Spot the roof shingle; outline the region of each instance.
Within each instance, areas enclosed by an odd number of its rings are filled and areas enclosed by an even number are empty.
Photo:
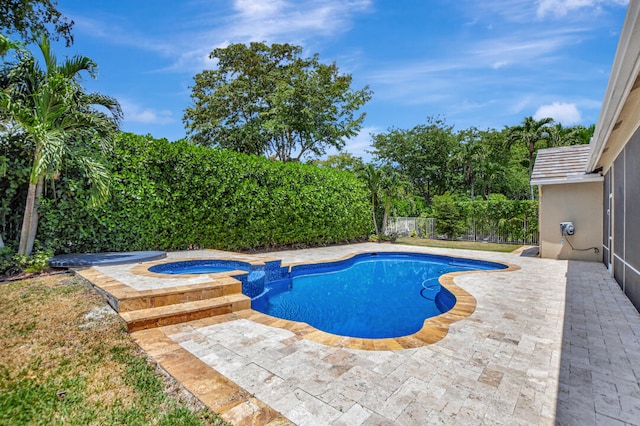
[[[544,180],[551,180],[566,179],[572,177],[578,177],[586,174],[586,167],[589,159],[590,145],[575,145],[570,146],[542,149],[538,151],[531,179],[532,184],[536,184],[543,183]]]

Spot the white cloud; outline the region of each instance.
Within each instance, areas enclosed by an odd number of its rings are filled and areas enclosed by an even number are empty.
[[[581,10],[594,13],[583,15],[580,19],[593,20],[592,14],[600,14],[604,8],[611,6],[626,6],[629,0],[511,0],[507,1],[503,0],[462,0],[458,2],[461,8],[461,13],[468,14],[474,19],[479,17],[481,21],[494,21],[501,18],[508,22],[531,24],[532,17],[540,21],[549,17],[561,18],[568,15],[573,18],[569,13]]]
[[[451,102],[452,95],[477,90],[481,87],[500,87],[515,80],[521,84],[524,79],[531,75],[531,69],[539,69],[542,64],[558,57],[567,46],[578,44],[586,31],[580,28],[560,28],[540,31],[522,31],[497,35],[471,42],[462,49],[436,58],[413,62],[396,62],[386,68],[380,68],[368,74],[366,80],[370,83],[378,99],[399,100],[406,104],[419,104]],[[512,68],[524,68],[528,69],[525,74],[506,73]]]
[[[518,114],[522,112],[526,107],[531,104],[532,100],[532,96],[530,95],[524,95],[518,99],[514,99],[509,108],[509,112],[512,114]]]
[[[221,15],[218,2],[203,1],[191,4],[198,7],[198,13],[182,20],[180,25],[152,36],[140,34],[136,29],[135,22],[126,22],[123,18],[111,15],[98,19],[77,15],[73,16],[77,28],[93,37],[104,39],[110,43],[131,46],[149,51],[154,51],[172,60],[172,64],[161,70],[194,73],[212,65],[208,58],[209,53],[216,47],[222,47],[232,43],[246,43],[254,41],[273,43],[287,43],[303,45],[307,42],[317,43],[318,37],[331,37],[348,31],[351,27],[355,15],[366,12],[371,8],[372,0],[234,0],[232,8]]]
[[[320,2],[313,0],[297,0],[293,1],[279,0],[267,2],[263,0],[235,0],[234,5],[234,12],[226,17],[223,25],[214,26],[210,31],[211,25],[202,19],[197,23],[206,30],[192,32],[186,37],[179,37],[176,42],[179,46],[179,59],[171,68],[198,72],[205,68],[202,60],[194,60],[208,55],[213,48],[232,43],[264,42],[271,43],[286,43],[304,45],[308,42],[317,43],[318,37],[332,37],[350,30],[355,14],[365,12],[371,7],[371,0],[327,0]],[[210,62],[206,67],[211,67]]]
[[[578,123],[582,120],[581,114],[576,105],[572,103],[567,103],[553,102],[555,103],[540,106],[534,115],[534,119],[539,120],[543,118],[549,117],[553,118],[557,122],[559,122],[565,125],[569,125]]]
[[[285,2],[278,0],[265,1],[263,0],[235,0],[234,7],[240,14],[251,16],[271,16],[277,14],[285,6]]]
[[[235,42],[260,41],[272,41],[307,40],[320,35],[328,35],[348,30],[351,25],[351,19],[354,13],[365,11],[370,7],[371,0],[354,0],[350,1],[336,0],[328,0],[320,2],[308,0],[266,2],[262,0],[236,0],[234,7],[238,14],[229,18],[229,24],[222,31]]]
[[[530,19],[533,5],[531,0],[512,0],[508,1],[500,0],[485,0],[481,1],[473,0],[465,0],[460,3],[462,13],[471,13],[474,19],[479,17],[482,22],[486,20],[494,21],[497,18],[513,22],[521,22]],[[489,22],[487,26],[493,29],[493,22]]]
[[[468,61],[481,67],[490,67],[496,69],[509,65],[521,65],[525,63],[536,63],[561,51],[568,46],[577,44],[588,29],[575,27],[573,28],[560,28],[538,31],[525,31],[503,34],[499,36],[480,40],[469,47],[468,55],[472,56],[473,61]]]
[[[170,42],[165,42],[156,38],[141,34],[137,30],[132,28],[119,20],[112,17],[108,20],[100,20],[80,15],[73,15],[74,30],[90,35],[92,37],[101,38],[107,40],[113,44],[125,46],[131,46],[148,51],[154,51],[166,55],[171,55],[173,52],[173,47]]]
[[[134,102],[120,98],[120,103],[124,113],[124,121],[131,123],[158,124],[165,124],[172,123],[176,121],[171,111],[167,110],[157,110],[150,108],[146,108]]]
[[[536,13],[538,18],[543,18],[549,15],[556,17],[562,17],[573,11],[584,8],[591,8],[599,12],[602,6],[611,5],[626,5],[629,0],[538,0],[538,5]]]

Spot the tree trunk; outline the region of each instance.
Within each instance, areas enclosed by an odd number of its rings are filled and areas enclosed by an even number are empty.
[[[27,247],[30,239],[29,233],[33,230],[32,221],[34,220],[35,208],[35,204],[37,183],[29,183],[26,203],[20,237],[18,254],[29,255],[32,248]]]
[[[4,247],[4,243],[1,235],[0,233],[0,248]]]
[[[44,188],[44,178],[40,177],[37,184],[36,189],[33,217],[31,224],[31,229],[29,233],[29,240],[27,246],[29,255],[32,252],[34,244],[38,226],[39,220],[39,215],[38,211],[41,198]]]
[[[372,217],[374,224],[376,237],[377,236],[379,235],[379,231],[378,227],[377,220],[375,212],[375,198],[372,197]]]
[[[390,203],[386,202],[385,203],[383,218],[382,227],[381,231],[382,235],[386,235],[387,224],[388,218],[389,204]]]
[[[472,179],[471,184],[471,199],[473,202],[474,198],[474,182]]]

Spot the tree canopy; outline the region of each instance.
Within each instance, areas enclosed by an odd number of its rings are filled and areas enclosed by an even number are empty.
[[[0,3],[0,29],[5,35],[14,34],[18,34],[24,41],[29,42],[36,41],[40,35],[46,35],[55,40],[61,37],[66,41],[67,47],[73,43],[73,36],[71,32],[74,22],[65,18],[57,8],[57,1],[53,0],[2,0]]]
[[[449,179],[451,175],[447,172],[450,155],[456,144],[456,140],[453,130],[453,126],[447,125],[443,119],[429,117],[426,124],[416,126],[409,130],[393,129],[386,133],[374,135],[373,146],[376,159],[397,168],[414,186],[424,197],[428,202],[434,193],[439,194],[447,190],[450,183]]]
[[[409,129],[390,128],[387,132],[373,135],[374,160],[381,165],[390,166],[412,184],[412,194],[421,197],[426,204],[430,204],[434,196],[441,196],[448,192],[470,198],[479,197],[487,199],[494,194],[502,194],[513,201],[531,198],[533,193],[529,184],[530,171],[533,165],[537,148],[587,143],[593,133],[594,126],[586,127],[582,126],[564,127],[551,119],[535,120],[530,117],[525,118],[522,124],[498,130],[493,129],[481,130],[474,127],[457,131],[442,118],[428,117],[425,123]],[[406,195],[407,201],[416,198]]]
[[[321,63],[317,54],[309,58],[302,58],[302,47],[286,44],[267,44],[254,42],[249,45],[235,44],[213,50],[209,57],[217,61],[217,69],[203,71],[195,76],[191,95],[192,105],[186,109],[183,119],[191,140],[196,144],[226,148],[240,152],[270,156],[282,161],[297,160],[307,156],[322,156],[330,146],[341,150],[345,143],[344,139],[355,136],[361,128],[365,113],[357,114],[358,109],[372,97],[368,87],[358,90],[351,89],[352,77],[348,74],[340,74],[335,63],[329,65]]]

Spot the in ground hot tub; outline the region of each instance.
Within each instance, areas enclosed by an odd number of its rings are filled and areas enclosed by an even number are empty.
[[[249,271],[251,268],[251,264],[247,262],[232,260],[207,259],[205,260],[194,260],[165,263],[153,266],[149,268],[149,272],[164,274],[207,274],[223,272],[228,272],[236,270]]]
[[[245,261],[216,259],[204,259],[198,260],[179,261],[159,264],[151,267],[148,270],[153,273],[177,275],[182,274],[212,274],[228,272],[233,277],[242,282],[242,293],[252,298],[257,296],[264,292],[265,284],[265,280],[270,281],[283,278],[287,273],[287,268],[282,268],[279,261],[267,261],[263,263],[253,264]]]

